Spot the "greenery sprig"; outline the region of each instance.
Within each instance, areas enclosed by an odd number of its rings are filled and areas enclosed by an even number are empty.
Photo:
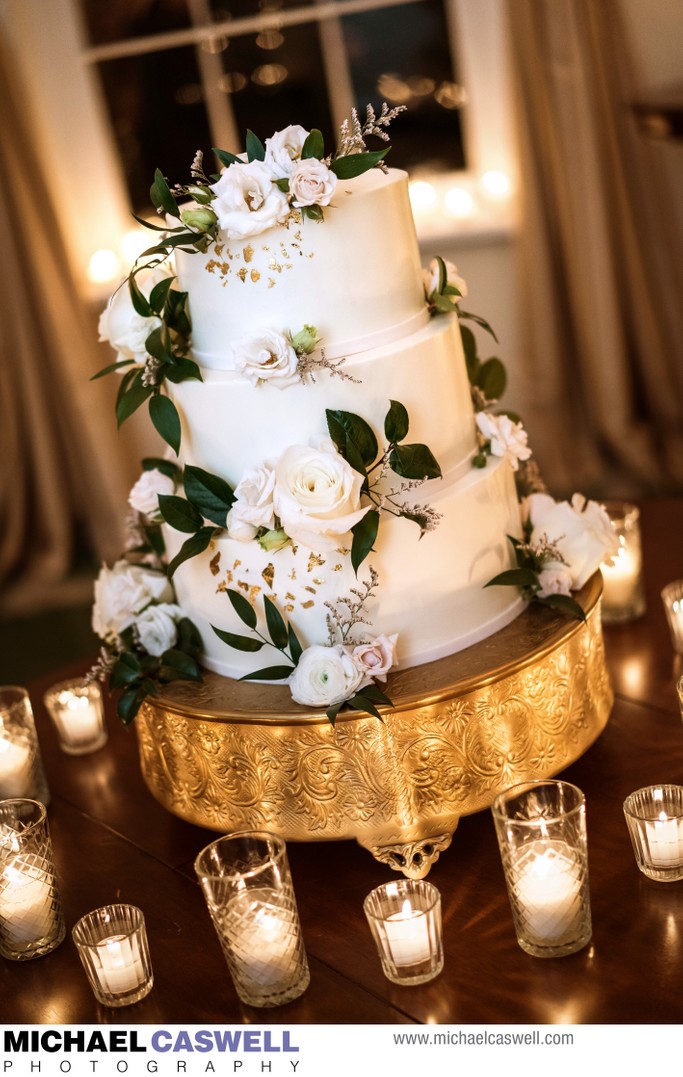
[[[542,587],[539,577],[547,562],[551,560],[560,564],[567,564],[556,546],[548,543],[536,546],[531,545],[528,541],[522,541],[512,536],[508,537],[514,548],[518,568],[504,571],[487,582],[486,587],[503,585],[520,587],[526,599],[557,610],[584,622],[586,617],[583,609],[577,601],[568,594],[551,594],[541,595]]]
[[[200,468],[188,465],[184,468],[183,478],[184,498],[176,495],[159,495],[159,509],[163,520],[176,530],[190,535],[168,566],[167,573],[170,579],[180,564],[204,551],[215,536],[225,529],[227,515],[235,499],[233,490],[225,480]]]
[[[195,625],[186,617],[177,622],[177,639],[175,645],[157,657],[150,655],[136,646],[134,625],[123,631],[120,637],[122,648],[108,665],[109,689],[120,693],[117,702],[117,713],[122,722],[127,725],[133,721],[146,697],[158,695],[158,686],[178,680],[202,681],[202,673],[197,661],[201,648],[201,640]]]

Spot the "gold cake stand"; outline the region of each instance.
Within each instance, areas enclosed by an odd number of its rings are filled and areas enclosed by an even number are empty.
[[[165,808],[190,822],[222,832],[265,829],[291,840],[355,839],[378,859],[412,878],[422,878],[451,840],[461,816],[488,807],[498,792],[517,782],[554,775],[585,752],[606,725],[613,700],[605,662],[600,616],[601,579],[598,572],[577,596],[588,617],[583,623],[534,605],[506,628],[481,643],[447,658],[390,675],[387,691],[396,706],[383,712],[383,721],[356,711],[341,712],[333,728],[324,714],[293,704],[287,686],[234,681],[208,672],[203,684],[177,682],[143,706],[136,722],[143,776],[150,790]]]

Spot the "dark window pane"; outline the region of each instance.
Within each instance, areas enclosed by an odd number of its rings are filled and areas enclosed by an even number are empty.
[[[191,25],[186,0],[80,0],[89,43],[93,45],[106,44],[113,42],[185,28]]]
[[[390,130],[392,145],[390,165],[408,169],[423,166],[439,170],[463,168],[464,162],[458,107],[461,102],[461,90],[456,84],[448,44],[448,34],[442,0],[429,1],[342,17],[342,22],[357,106],[360,112],[369,101],[376,106],[385,100],[390,106],[405,104],[408,111],[401,115]]]

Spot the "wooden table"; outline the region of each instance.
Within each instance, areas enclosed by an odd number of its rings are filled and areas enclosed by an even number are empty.
[[[622,814],[622,800],[634,789],[657,782],[683,783],[683,730],[675,688],[674,657],[658,591],[667,581],[683,576],[683,500],[648,502],[643,514],[647,615],[631,625],[606,628],[606,645],[617,700],[609,724],[595,745],[562,775],[586,793],[594,934],[591,946],[570,957],[548,961],[531,958],[517,946],[490,812],[463,818],[450,847],[429,874],[443,895],[445,970],[434,982],[418,987],[395,987],[383,976],[361,906],[366,893],[392,876],[353,842],[290,845],[289,854],[311,970],[311,986],[298,1001],[274,1010],[249,1010],[238,1001],[192,868],[194,856],[216,835],[180,821],[161,808],[146,790],[139,772],[135,734],[110,717],[108,746],[93,755],[77,758],[62,754],[42,706],[42,692],[55,680],[83,669],[63,670],[30,686],[52,798],[49,816],[68,930],[66,941],[49,956],[26,963],[0,961],[0,1020],[4,1023],[266,1023],[270,1024],[551,1023],[679,1023],[683,1017],[683,883],[657,884],[643,877],[636,866]],[[118,1011],[98,1008],[70,938],[70,928],[83,913],[118,900],[139,905],[145,913],[155,978],[154,990],[138,1005]]]

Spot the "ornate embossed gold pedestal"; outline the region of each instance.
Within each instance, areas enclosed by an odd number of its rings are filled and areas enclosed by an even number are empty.
[[[293,704],[287,686],[235,682],[209,673],[202,685],[176,681],[163,696],[146,702],[137,720],[142,773],[152,793],[170,811],[191,822],[223,832],[251,829],[273,830],[290,840],[356,839],[376,857],[413,878],[423,877],[450,841],[461,816],[488,807],[498,792],[519,781],[556,774],[586,751],[607,723],[613,698],[605,666],[599,604],[601,581],[598,573],[578,596],[588,616],[585,624],[540,607],[530,607],[512,625],[479,644],[443,660],[392,674],[387,688],[396,708],[384,712],[384,721],[356,712],[342,712],[333,728],[325,715]]]

